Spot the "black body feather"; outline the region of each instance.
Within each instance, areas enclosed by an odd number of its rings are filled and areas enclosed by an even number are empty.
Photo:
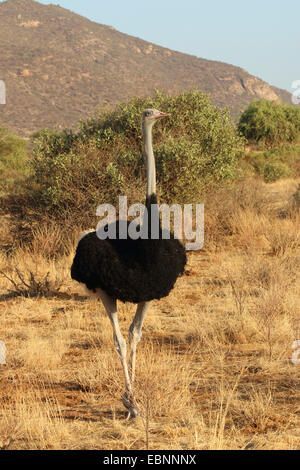
[[[88,289],[93,290],[100,288],[113,298],[126,302],[138,303],[166,297],[173,288],[178,276],[183,273],[186,262],[185,248],[171,232],[170,239],[162,239],[162,228],[159,232],[159,239],[154,240],[150,238],[133,240],[129,237],[125,240],[117,239],[113,240],[109,239],[103,240],[98,238],[96,232],[89,233],[79,242],[71,270],[72,278],[86,285]],[[152,195],[146,202],[146,206],[149,212],[151,204],[157,204],[156,196]],[[117,237],[119,232],[119,224],[117,220]],[[151,227],[149,223],[148,229],[150,234]]]

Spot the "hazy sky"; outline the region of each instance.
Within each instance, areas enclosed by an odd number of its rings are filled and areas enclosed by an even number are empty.
[[[56,3],[99,23],[110,25],[123,32],[172,49],[209,59],[218,60],[242,67],[250,73],[263,79],[272,84],[291,91],[291,83],[295,80],[300,80],[300,0],[130,0],[51,0],[39,0],[43,4]]]

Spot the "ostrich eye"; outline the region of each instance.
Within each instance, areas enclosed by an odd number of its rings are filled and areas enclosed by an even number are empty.
[[[149,117],[151,114],[150,110],[149,112],[148,110],[145,114],[146,117]]]

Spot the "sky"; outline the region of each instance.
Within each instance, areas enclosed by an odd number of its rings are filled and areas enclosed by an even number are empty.
[[[45,4],[54,3],[102,24],[109,25],[122,32],[171,49],[208,59],[221,61],[242,67],[251,74],[261,78],[273,85],[292,91],[291,86],[293,81],[300,80],[300,0],[126,0],[39,0]]]

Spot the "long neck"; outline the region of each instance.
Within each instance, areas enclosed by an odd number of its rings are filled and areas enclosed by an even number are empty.
[[[148,197],[152,195],[152,194],[156,194],[156,175],[155,160],[153,152],[152,141],[152,126],[143,124],[143,128],[144,150],[144,154],[146,159],[147,181],[147,185],[146,196]]]
[[[146,201],[146,207],[147,211],[145,213],[143,223],[143,228],[147,231],[149,239],[153,240],[152,239],[152,223],[157,224],[157,228],[159,231],[159,216],[157,200],[156,193],[156,175],[155,160],[153,152],[152,141],[152,125],[147,126],[143,124],[144,152],[146,160],[147,178]],[[153,252],[151,256],[154,256]],[[150,247],[149,243],[147,246]]]

